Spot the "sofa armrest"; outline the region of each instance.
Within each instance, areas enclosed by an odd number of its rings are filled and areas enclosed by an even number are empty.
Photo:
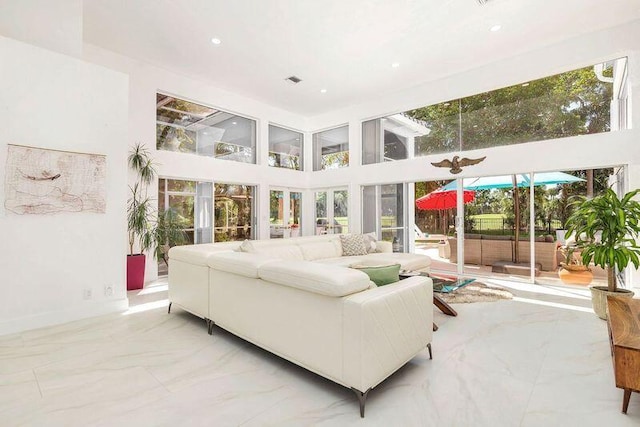
[[[389,253],[393,252],[393,246],[392,242],[384,241],[376,241],[376,252],[379,253]]]
[[[374,387],[394,372],[426,347],[431,342],[433,331],[433,288],[432,279],[420,276],[406,279],[399,282],[358,293],[345,298],[343,311],[344,315],[343,328],[343,356],[344,376],[349,386],[364,392],[368,389]]]

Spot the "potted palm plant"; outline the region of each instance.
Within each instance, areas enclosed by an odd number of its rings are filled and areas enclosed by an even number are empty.
[[[153,201],[147,194],[149,185],[154,182],[156,175],[156,168],[148,150],[138,143],[131,149],[128,159],[129,168],[136,173],[136,182],[130,188],[130,195],[127,205],[127,217],[129,252],[127,259],[127,290],[139,289],[143,287],[146,259],[145,253],[156,244],[156,230],[154,224],[154,210]]]
[[[613,190],[608,189],[605,193],[591,199],[581,198],[576,204],[576,208],[567,221],[567,236],[575,236],[576,248],[581,250],[582,263],[587,266],[592,262],[606,270],[608,286],[591,286],[593,309],[600,318],[606,319],[606,296],[611,294],[632,297],[633,291],[617,288],[616,271],[623,271],[631,262],[637,269],[640,265],[640,247],[637,242],[640,231],[640,203],[632,199],[640,192],[640,188],[630,192],[619,198]]]

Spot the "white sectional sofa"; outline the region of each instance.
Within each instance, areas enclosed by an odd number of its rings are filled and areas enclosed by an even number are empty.
[[[208,321],[210,334],[214,324],[283,358],[353,390],[358,395],[362,417],[367,394],[370,390],[426,348],[431,352],[433,312],[431,279],[424,277],[412,277],[386,286],[376,287],[365,273],[347,267],[354,263],[399,263],[406,270],[429,270],[430,258],[418,255],[391,253],[389,244],[378,244],[376,249],[386,251],[351,257],[343,257],[338,236],[315,236],[280,240],[245,242],[242,248],[251,252],[240,252],[240,242],[173,247],[169,253],[169,298],[172,305],[176,305]]]

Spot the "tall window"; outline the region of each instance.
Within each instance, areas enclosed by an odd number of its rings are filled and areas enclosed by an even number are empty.
[[[269,158],[268,162],[269,166],[293,169],[296,170],[303,170],[303,133],[297,132],[269,124]]]
[[[164,179],[159,179],[158,209],[161,216],[168,209],[172,209],[188,237],[189,243],[212,243],[212,183],[184,180]]]
[[[214,239],[216,242],[225,241],[234,241],[255,238],[254,218],[255,218],[254,204],[255,186],[251,186],[236,184],[228,184],[216,183],[214,191],[214,216],[215,220]]]
[[[158,150],[164,150],[191,153],[223,159],[247,163],[256,163],[255,147],[256,143],[256,121],[247,118],[170,96],[158,93],[157,98],[156,133]]]
[[[362,127],[362,165],[405,159],[409,158],[410,153],[414,153],[415,139],[427,135],[431,132],[426,123],[421,120],[411,117],[404,113],[400,113],[389,116],[363,122]]]
[[[313,170],[315,171],[340,168],[349,166],[349,147],[348,126],[345,126],[313,134]]]
[[[627,127],[629,106],[626,78],[626,57],[615,60],[459,99],[452,100],[369,121],[363,122],[362,143],[363,148],[362,163],[367,164],[402,159],[414,156],[470,150],[610,131]]]

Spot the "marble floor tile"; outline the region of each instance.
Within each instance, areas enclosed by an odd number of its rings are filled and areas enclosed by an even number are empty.
[[[369,393],[365,419],[360,418],[356,396],[349,390],[279,358],[217,327],[208,336],[205,321],[176,308],[168,315],[166,281],[160,281],[149,287],[129,293],[131,310],[62,325],[0,337],[0,426],[61,426],[351,426],[549,426],[640,426],[640,394],[633,394],[628,415],[620,414],[622,391],[615,388],[605,323],[588,311],[589,300],[580,289],[535,286],[519,283],[499,283],[511,288],[516,300],[456,305],[457,317],[445,316],[436,309],[433,317],[439,328],[433,339],[434,360],[430,360],[426,349]]]

